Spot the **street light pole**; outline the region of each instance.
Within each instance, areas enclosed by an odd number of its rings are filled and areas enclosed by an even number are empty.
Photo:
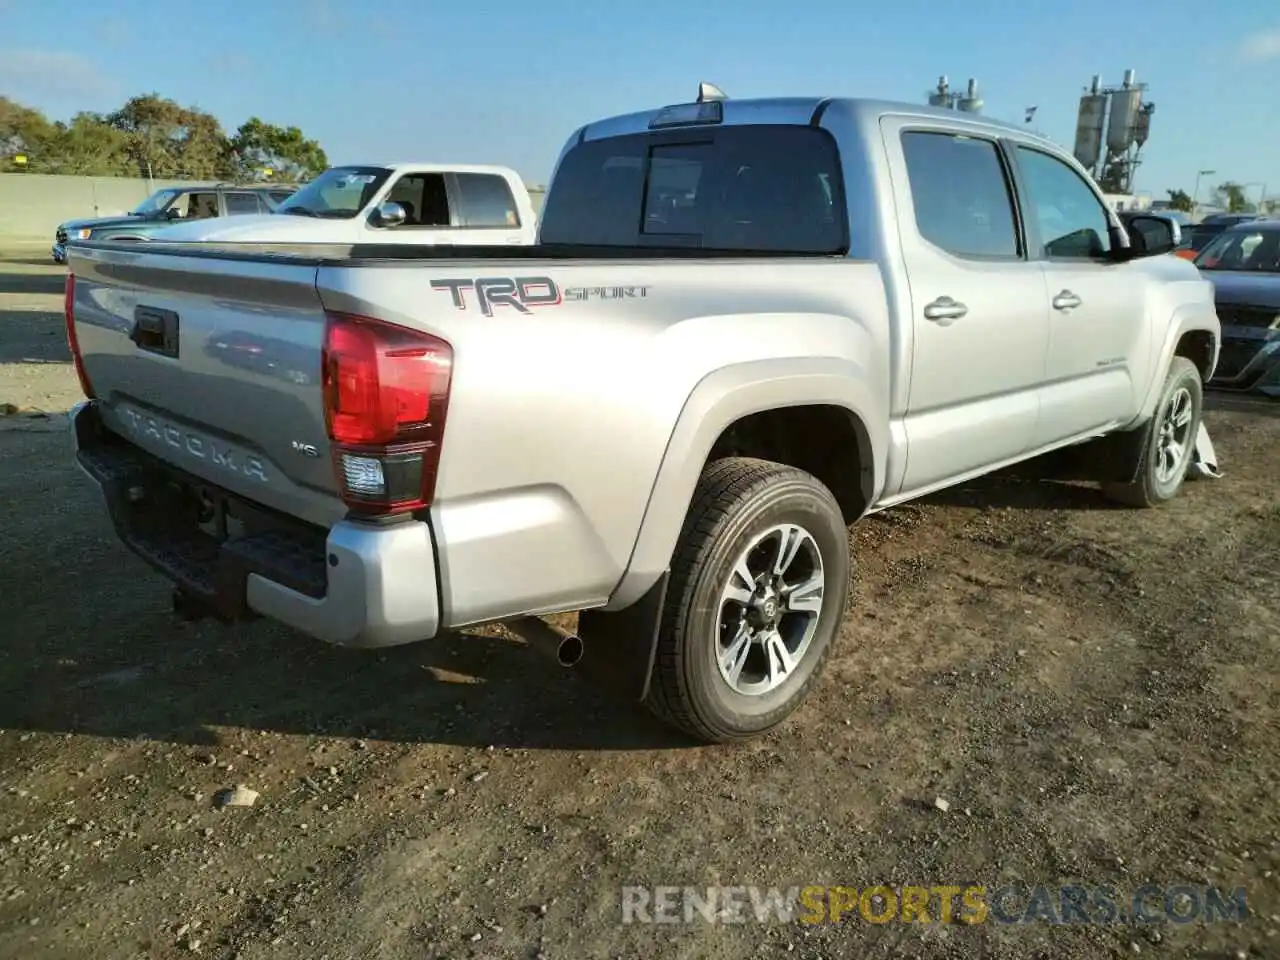
[[[1256,212],[1261,215],[1265,214],[1266,186],[1265,182],[1249,182],[1242,185],[1245,188],[1252,186],[1260,186],[1260,195],[1257,207]]]
[[[1215,170],[1207,169],[1209,170],[1198,170],[1192,195],[1193,204],[1192,217],[1194,217],[1198,210],[1198,194],[1200,179],[1203,176],[1207,176],[1215,174]]]

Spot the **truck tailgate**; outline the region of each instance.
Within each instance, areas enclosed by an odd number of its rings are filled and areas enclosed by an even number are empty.
[[[276,262],[73,247],[69,260],[75,283],[73,295],[74,330],[86,372],[106,427],[169,463],[233,493],[318,525],[328,526],[346,512],[337,492],[324,416],[321,377],[325,316],[315,283],[318,264],[306,261]]]

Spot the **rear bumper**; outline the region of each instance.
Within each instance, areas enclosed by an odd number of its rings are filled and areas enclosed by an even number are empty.
[[[78,404],[71,415],[77,463],[102,492],[111,521],[121,541],[186,594],[228,623],[264,615],[329,643],[357,647],[378,647],[402,644],[435,636],[441,626],[433,540],[428,524],[414,520],[383,525],[343,520],[327,531],[274,515],[169,465],[104,428],[94,401]],[[259,529],[234,539],[220,538],[201,529],[190,494],[197,489],[229,502],[233,514],[253,515]]]

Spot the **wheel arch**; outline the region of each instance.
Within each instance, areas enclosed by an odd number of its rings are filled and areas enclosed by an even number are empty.
[[[834,358],[788,359],[751,361],[719,369],[703,379],[690,394],[673,429],[651,492],[627,567],[604,610],[621,610],[640,598],[667,569],[696,486],[706,462],[721,456],[742,455],[778,460],[815,474],[831,487],[849,523],[858,518],[884,486],[888,415],[888,394],[877,389],[865,368],[850,360]],[[783,449],[784,432],[799,426],[804,439],[790,455]],[[849,468],[855,472],[851,482],[842,476]]]
[[[1202,382],[1207,382],[1216,368],[1221,338],[1221,327],[1211,303],[1182,305],[1174,313],[1167,328],[1157,363],[1143,402],[1137,423],[1144,423],[1153,416],[1174,356],[1184,356],[1191,360],[1200,372]]]

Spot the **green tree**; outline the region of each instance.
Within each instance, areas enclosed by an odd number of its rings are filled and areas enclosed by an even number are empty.
[[[74,117],[70,124],[56,123],[56,133],[48,142],[40,163],[40,172],[74,175],[115,176],[128,175],[133,172],[125,136],[107,123],[100,114],[82,112]]]
[[[52,122],[41,113],[0,95],[0,169],[74,175],[153,177],[163,179],[223,179],[270,166],[281,178],[315,174],[328,167],[324,151],[295,127],[281,128],[254,118],[241,126],[233,143],[214,116],[152,93],[131,98],[118,110],[106,115],[81,111],[69,123]],[[23,165],[14,160],[20,156],[27,160]]]
[[[1170,209],[1189,213],[1193,211],[1193,202],[1191,196],[1184,191],[1180,190],[1168,190],[1169,202]]]
[[[267,123],[256,117],[252,117],[241,125],[231,141],[231,150],[241,176],[250,180],[265,179],[297,180],[316,176],[328,167],[327,157],[318,142],[306,138],[297,126],[283,127]]]
[[[1237,183],[1229,181],[1218,186],[1215,191],[1215,201],[1221,206],[1225,206],[1228,212],[1233,213],[1247,212],[1249,206],[1243,186]]]
[[[128,153],[135,165],[135,175],[146,177],[212,179],[229,175],[231,171],[230,152],[228,142],[219,122],[211,115],[197,109],[183,107],[174,101],[152,93],[131,98],[122,108],[107,117],[107,122],[127,137]]]
[[[57,135],[57,128],[38,111],[23,106],[0,95],[0,169],[32,169],[43,158],[49,144]],[[13,158],[20,155],[28,157],[28,162],[23,168],[13,164]]]

